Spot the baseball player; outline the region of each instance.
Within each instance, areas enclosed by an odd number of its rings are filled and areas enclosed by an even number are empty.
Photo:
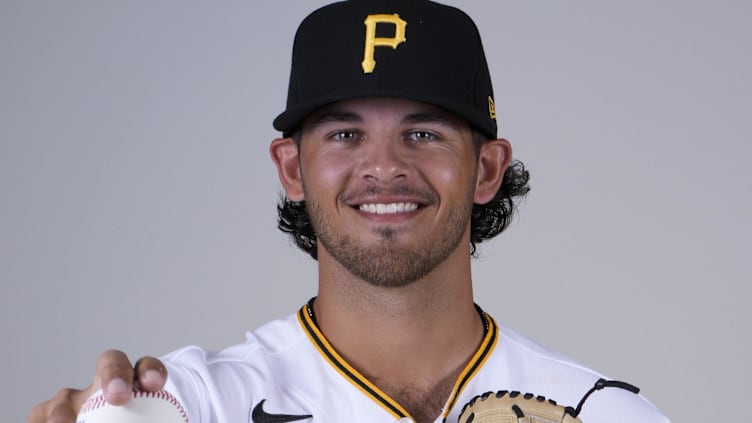
[[[273,121],[283,136],[271,142],[270,153],[286,195],[279,207],[279,228],[292,236],[298,246],[318,260],[318,295],[287,318],[274,321],[249,334],[245,343],[216,352],[188,346],[158,359],[144,358],[132,367],[123,353],[112,350],[100,355],[94,384],[84,391],[65,390],[32,411],[27,422],[75,421],[76,410],[87,396],[101,387],[110,402],[122,405],[134,383],[144,390],[167,389],[180,400],[191,422],[360,422],[581,421],[587,423],[664,423],[669,421],[630,385],[604,380],[603,376],[525,338],[496,321],[473,302],[470,264],[475,245],[500,233],[509,223],[516,199],[528,192],[526,169],[512,157],[511,143],[498,137],[492,84],[479,34],[472,20],[460,10],[424,0],[353,0],[327,5],[307,16],[296,33],[286,110]],[[482,416],[481,404],[493,405],[493,398],[513,398],[514,420]],[[559,417],[536,417],[529,404],[555,407],[549,400],[557,401]]]

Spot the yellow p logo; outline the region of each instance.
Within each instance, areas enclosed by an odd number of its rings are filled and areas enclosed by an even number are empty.
[[[398,45],[406,41],[405,32],[407,23],[403,20],[396,13],[391,15],[383,14],[368,15],[364,22],[366,27],[366,36],[364,52],[364,58],[362,62],[362,66],[364,73],[372,73],[376,64],[374,57],[374,51],[376,46],[388,46],[396,49]],[[394,37],[388,38],[376,37],[376,28],[379,23],[395,25]]]

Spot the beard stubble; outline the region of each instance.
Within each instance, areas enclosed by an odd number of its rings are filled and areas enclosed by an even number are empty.
[[[425,239],[410,246],[399,245],[397,241],[399,236],[412,228],[394,228],[385,226],[375,229],[380,238],[380,242],[367,245],[342,229],[336,229],[331,222],[332,217],[328,216],[319,203],[315,201],[307,201],[307,207],[318,241],[330,254],[337,261],[351,273],[361,279],[375,286],[382,287],[401,287],[406,286],[426,276],[450,255],[460,244],[470,221],[472,209],[472,199],[468,198],[461,204],[451,210],[443,225],[427,235]]]

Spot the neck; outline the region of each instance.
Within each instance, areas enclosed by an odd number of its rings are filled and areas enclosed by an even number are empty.
[[[324,251],[319,257],[320,274],[319,295],[314,304],[314,312],[320,329],[335,349],[354,367],[388,394],[399,401],[410,401],[399,398],[402,392],[409,392],[413,395],[439,396],[442,407],[449,395],[458,375],[475,352],[483,337],[483,323],[473,303],[469,252],[458,251],[458,259],[446,260],[424,278],[402,287],[378,287],[357,278],[345,270]]]

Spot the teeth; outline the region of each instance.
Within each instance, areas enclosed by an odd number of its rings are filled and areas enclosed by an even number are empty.
[[[414,211],[418,208],[418,204],[414,203],[391,203],[387,204],[379,203],[377,204],[364,204],[360,205],[359,209],[364,212],[378,214],[391,214]]]

